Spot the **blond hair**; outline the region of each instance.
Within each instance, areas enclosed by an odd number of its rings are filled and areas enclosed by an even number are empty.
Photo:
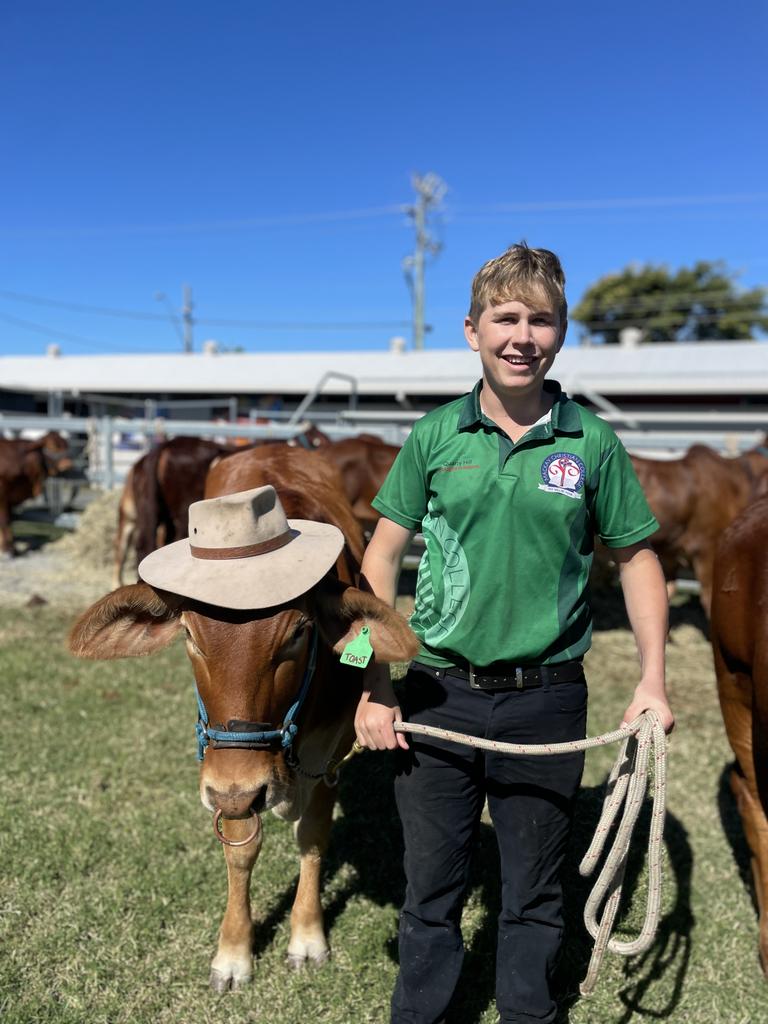
[[[512,246],[499,256],[486,262],[475,275],[472,283],[469,319],[476,325],[484,309],[488,306],[515,300],[523,302],[529,306],[536,306],[544,297],[563,322],[567,319],[567,303],[565,295],[565,277],[559,258],[551,250],[531,248],[523,241]]]

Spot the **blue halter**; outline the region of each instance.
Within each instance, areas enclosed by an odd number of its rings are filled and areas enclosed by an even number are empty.
[[[209,727],[209,718],[195,681],[195,690],[198,706],[198,720],[196,726],[196,733],[198,746],[197,760],[202,762],[205,750],[212,740],[215,747],[244,747],[256,749],[268,748],[279,740],[282,749],[287,750],[292,744],[298,729],[294,720],[298,715],[304,702],[315,670],[317,650],[317,629],[312,627],[309,656],[303,680],[298,695],[286,714],[281,728],[263,731],[243,731],[214,729]]]

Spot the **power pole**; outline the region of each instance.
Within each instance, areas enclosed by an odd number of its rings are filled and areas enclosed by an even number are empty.
[[[193,353],[193,325],[194,321],[192,315],[193,304],[192,301],[192,290],[190,285],[184,284],[183,291],[184,302],[182,312],[182,316],[184,328],[184,353]]]
[[[406,214],[413,220],[416,236],[415,251],[404,259],[402,265],[412,295],[413,313],[413,345],[416,350],[424,349],[425,324],[424,319],[424,272],[427,253],[435,257],[443,245],[431,236],[428,229],[429,216],[438,210],[447,190],[447,185],[437,174],[430,172],[423,176],[413,175],[412,184],[417,194],[415,205],[405,208]]]

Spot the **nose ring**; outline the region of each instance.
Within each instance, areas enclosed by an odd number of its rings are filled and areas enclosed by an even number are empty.
[[[213,826],[216,837],[222,844],[234,847],[240,847],[248,844],[254,840],[261,832],[261,820],[258,814],[251,812],[252,818],[255,819],[255,825],[252,832],[246,839],[240,840],[231,840],[225,837],[220,827],[220,822],[223,815],[223,810],[219,807],[215,813],[213,819]]]

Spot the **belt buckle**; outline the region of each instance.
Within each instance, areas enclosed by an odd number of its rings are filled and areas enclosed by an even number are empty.
[[[468,671],[469,673],[468,677],[470,688],[480,689],[480,687],[476,684],[475,679],[475,672],[474,667],[470,662]]]
[[[516,689],[521,690],[524,688],[523,671],[522,667],[515,667],[515,683]]]

